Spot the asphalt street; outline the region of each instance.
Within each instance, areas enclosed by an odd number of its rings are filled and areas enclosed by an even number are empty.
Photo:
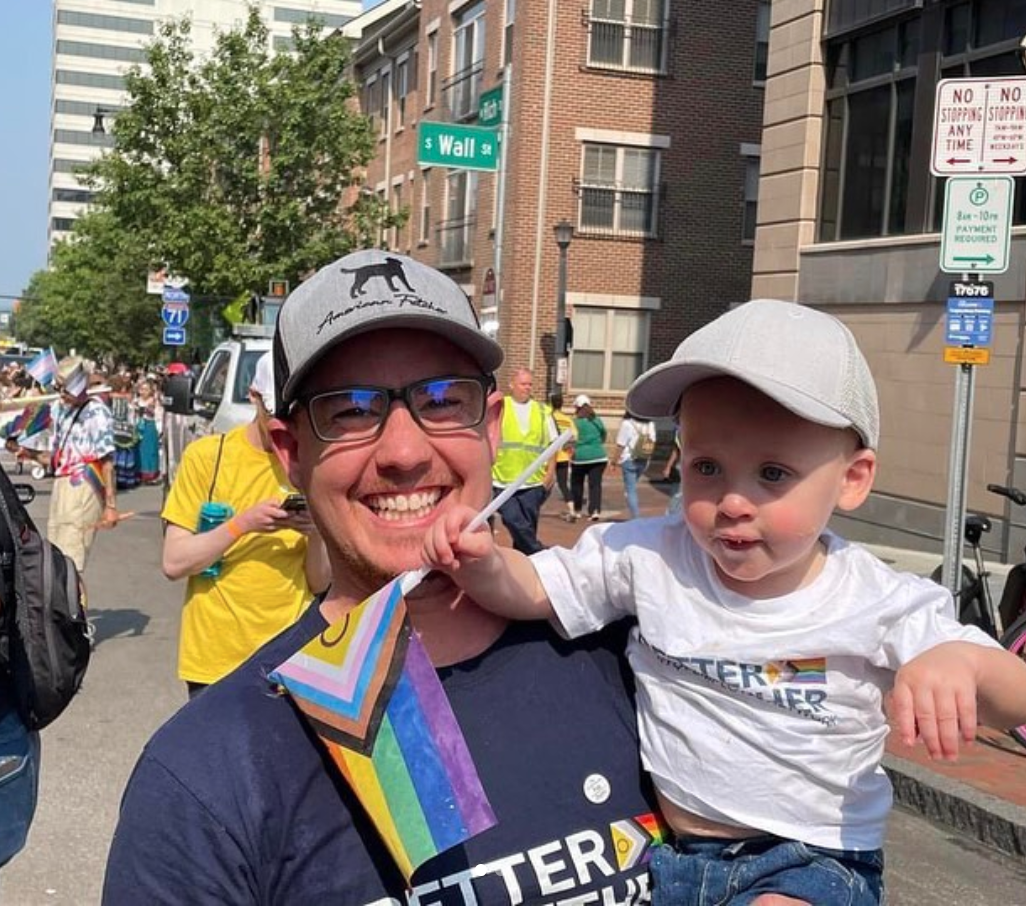
[[[99,535],[87,571],[91,610],[97,626],[98,644],[82,691],[64,715],[43,733],[43,757],[40,804],[27,847],[0,876],[0,904],[18,906],[88,906],[99,903],[106,855],[115,824],[120,794],[146,738],[186,700],[174,670],[182,586],[167,582],[160,573],[160,488],[142,488],[121,494],[120,507],[136,513],[115,530]],[[895,812],[887,847],[889,903],[893,906],[919,906],[926,903],[957,903],[961,906],[1003,906],[1026,903],[1026,866],[908,813]],[[30,509],[41,525],[45,522],[49,481],[36,482],[41,492]]]

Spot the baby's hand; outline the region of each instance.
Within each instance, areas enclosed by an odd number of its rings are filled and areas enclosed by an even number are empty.
[[[436,521],[426,534],[422,554],[424,564],[430,569],[437,569],[451,575],[458,571],[461,566],[487,558],[495,549],[494,540],[487,524],[472,532],[465,531],[476,514],[476,510],[463,506],[458,506]]]
[[[973,645],[961,642],[950,642],[938,645],[920,654],[898,670],[890,697],[889,711],[902,741],[907,745],[914,745],[918,738],[922,740],[931,759],[957,760],[961,740],[968,744],[975,739],[977,724],[977,668]]]

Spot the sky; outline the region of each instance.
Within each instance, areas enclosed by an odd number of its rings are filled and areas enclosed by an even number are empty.
[[[0,176],[0,311],[9,309],[12,296],[17,296],[25,289],[32,274],[46,265],[46,236],[50,91],[53,3],[49,0],[0,0]],[[381,0],[365,0],[364,8],[375,6]]]

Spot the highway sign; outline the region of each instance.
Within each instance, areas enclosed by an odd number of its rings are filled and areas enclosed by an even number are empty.
[[[994,298],[948,298],[947,303],[946,332],[946,344],[950,346],[990,346],[992,339]]]
[[[484,127],[497,126],[501,124],[503,116],[503,85],[494,88],[482,93],[479,100],[478,125]]]
[[[185,325],[189,319],[190,311],[188,303],[174,302],[166,302],[162,305],[161,316],[163,321],[166,326],[179,328]]]
[[[1008,269],[1011,232],[1011,212],[1015,181],[1009,176],[992,177],[952,177],[946,181],[940,261],[940,270],[950,273],[1002,273]]]
[[[1026,174],[1026,77],[1003,78],[966,78],[944,79],[937,83],[931,162],[931,170],[935,175],[982,174]]]
[[[190,295],[185,289],[165,283],[162,290],[162,301],[167,302],[188,303],[190,300]]]
[[[426,166],[437,165],[446,167],[492,171],[498,169],[498,154],[499,146],[496,129],[436,122],[421,122],[418,128],[418,142],[417,163]]]
[[[163,331],[163,344],[170,346],[181,346],[186,344],[186,332],[184,328],[167,326]]]

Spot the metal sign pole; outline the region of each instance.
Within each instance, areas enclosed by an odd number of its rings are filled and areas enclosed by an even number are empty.
[[[957,366],[949,464],[949,476],[944,545],[943,584],[956,596],[961,587],[963,540],[963,527],[965,518],[967,491],[968,450],[974,395],[975,366],[967,364]]]

